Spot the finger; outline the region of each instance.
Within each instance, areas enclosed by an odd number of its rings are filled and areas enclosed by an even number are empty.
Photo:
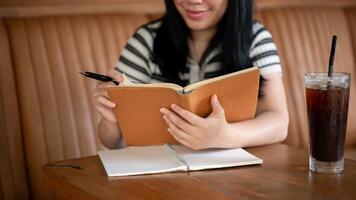
[[[171,134],[175,134],[174,135],[182,140],[186,141],[187,142],[191,140],[191,136],[180,129],[170,121],[167,117],[163,116],[163,117],[169,128]]]
[[[114,103],[102,96],[98,96],[100,97],[97,97],[97,102],[102,105],[106,106],[110,108],[115,108],[116,106],[116,104]]]
[[[108,75],[114,79],[119,82],[122,82],[123,81],[123,77],[118,71],[115,67],[114,69],[111,69],[108,71]]]
[[[225,117],[225,113],[224,110],[217,97],[218,96],[214,94],[211,98],[212,114],[213,115],[220,117]]]
[[[167,131],[171,133],[172,137],[179,143],[183,145],[192,149],[192,147],[189,142],[186,141],[181,139],[181,138],[178,137],[173,133],[172,132],[168,127]]]
[[[179,105],[172,104],[171,107],[176,113],[191,124],[195,126],[201,127],[205,122],[204,119],[197,115],[178,106]]]
[[[116,123],[117,122],[116,117],[113,111],[112,110],[112,109],[106,107],[101,105],[97,105],[99,106],[95,106],[95,109],[99,112],[102,117],[109,121],[113,123]]]
[[[107,90],[101,89],[94,91],[94,92],[92,96],[94,99],[100,96],[103,96],[109,99],[109,96]]]
[[[103,96],[107,98],[109,98],[108,91],[107,93],[107,88],[109,85],[113,85],[110,83],[106,83],[100,82],[97,84],[92,96],[93,100],[99,96]]]
[[[96,85],[96,89],[106,89],[107,87],[112,85],[112,83],[110,82],[98,82],[97,87]]]
[[[180,143],[186,146],[191,147],[192,147],[192,146],[189,141],[183,138],[178,134],[175,132],[170,128],[167,129],[167,130],[172,136],[172,137]]]
[[[124,81],[122,80],[124,79],[122,74],[118,73],[116,74],[111,78],[113,78],[117,81],[120,82]]]
[[[107,75],[112,77],[113,76],[117,73],[119,72],[114,68],[112,68],[108,70]]]
[[[173,123],[178,127],[184,131],[188,132],[188,133],[192,131],[194,128],[194,126],[193,126],[183,119],[174,113],[165,108],[163,108],[160,110],[162,114],[166,117]]]

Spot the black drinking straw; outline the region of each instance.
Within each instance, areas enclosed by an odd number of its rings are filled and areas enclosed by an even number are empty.
[[[335,54],[336,44],[337,40],[337,36],[335,34],[332,39],[332,43],[331,48],[329,61],[328,72],[328,77],[332,77],[333,71],[334,58]]]

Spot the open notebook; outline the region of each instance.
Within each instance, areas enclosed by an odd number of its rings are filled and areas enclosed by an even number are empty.
[[[102,151],[98,152],[107,174],[109,177],[118,176],[124,176],[170,172],[179,171],[190,171],[217,168],[221,168],[257,164],[262,164],[262,159],[258,158],[244,150],[240,148],[234,149],[215,149],[195,151],[181,145],[167,145],[153,146],[133,146],[121,149],[115,150]]]
[[[254,67],[232,73],[213,78],[192,84],[183,88],[177,85],[167,83],[137,84],[130,83],[127,78],[118,86],[107,87],[109,99],[117,105],[113,110],[120,125],[120,131],[124,138],[127,145],[132,146],[145,146],[169,144],[175,144],[179,143],[167,132],[167,124],[163,121],[162,114],[158,111],[163,107],[170,108],[170,104],[175,104],[201,117],[207,117],[211,112],[211,96],[216,94],[225,111],[227,122],[231,123],[235,122],[248,120],[254,118],[256,111],[258,99],[259,81],[260,76],[258,67]],[[146,131],[149,130],[149,135]]]

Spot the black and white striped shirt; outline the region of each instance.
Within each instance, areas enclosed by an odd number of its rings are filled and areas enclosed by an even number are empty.
[[[141,26],[128,41],[126,46],[122,51],[119,61],[115,67],[118,71],[125,74],[132,82],[145,83],[152,83],[167,82],[167,80],[163,77],[157,64],[150,59],[152,54],[154,39],[157,30],[162,22],[158,21]],[[253,38],[250,49],[249,54],[254,66],[259,67],[261,75],[263,76],[269,73],[278,72],[282,72],[281,65],[276,46],[272,39],[271,33],[259,22],[255,22],[253,25]],[[201,67],[197,63],[188,57],[187,60],[187,64],[188,72],[180,74],[179,75],[182,80],[189,81],[189,84],[193,83],[216,76],[221,67],[220,62],[216,61],[217,56],[219,53],[217,49],[215,49],[205,59]]]

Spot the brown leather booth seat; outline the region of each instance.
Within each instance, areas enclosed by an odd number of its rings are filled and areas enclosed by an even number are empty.
[[[0,199],[51,199],[51,194],[42,182],[41,167],[46,163],[58,160],[94,155],[102,147],[95,134],[98,117],[91,106],[90,97],[95,85],[94,81],[85,79],[78,75],[79,71],[87,70],[104,72],[116,62],[123,46],[137,26],[161,14],[163,11],[162,0],[145,1],[141,0],[102,0],[100,4],[86,0],[65,1],[53,0],[47,2],[37,0],[32,2],[0,2],[0,164]],[[259,0],[257,4],[258,9],[257,18],[261,20],[272,33],[279,50],[284,69],[284,77],[290,114],[289,136],[284,143],[306,148],[308,144],[306,112],[304,94],[303,74],[308,71],[325,71],[327,66],[331,37],[335,33],[339,38],[335,62],[336,71],[346,71],[352,73],[351,96],[347,137],[347,147],[356,147],[356,84],[355,80],[356,64],[356,2],[352,0],[333,1]]]
[[[272,33],[277,44],[284,68],[284,81],[286,88],[289,109],[291,121],[289,129],[289,136],[285,142],[291,144],[304,147],[308,147],[308,137],[306,112],[304,90],[304,73],[312,71],[327,71],[332,35],[334,34],[339,35],[335,61],[335,70],[347,72],[351,73],[351,77],[355,77],[356,68],[355,61],[355,46],[353,45],[356,40],[356,34],[349,30],[356,25],[352,19],[353,13],[356,9],[345,10],[340,8],[285,8],[287,9],[266,10],[262,10],[260,15],[262,20]],[[356,138],[356,124],[352,122],[356,119],[356,80],[352,78],[350,99],[348,131],[346,142],[347,145],[355,144]]]

